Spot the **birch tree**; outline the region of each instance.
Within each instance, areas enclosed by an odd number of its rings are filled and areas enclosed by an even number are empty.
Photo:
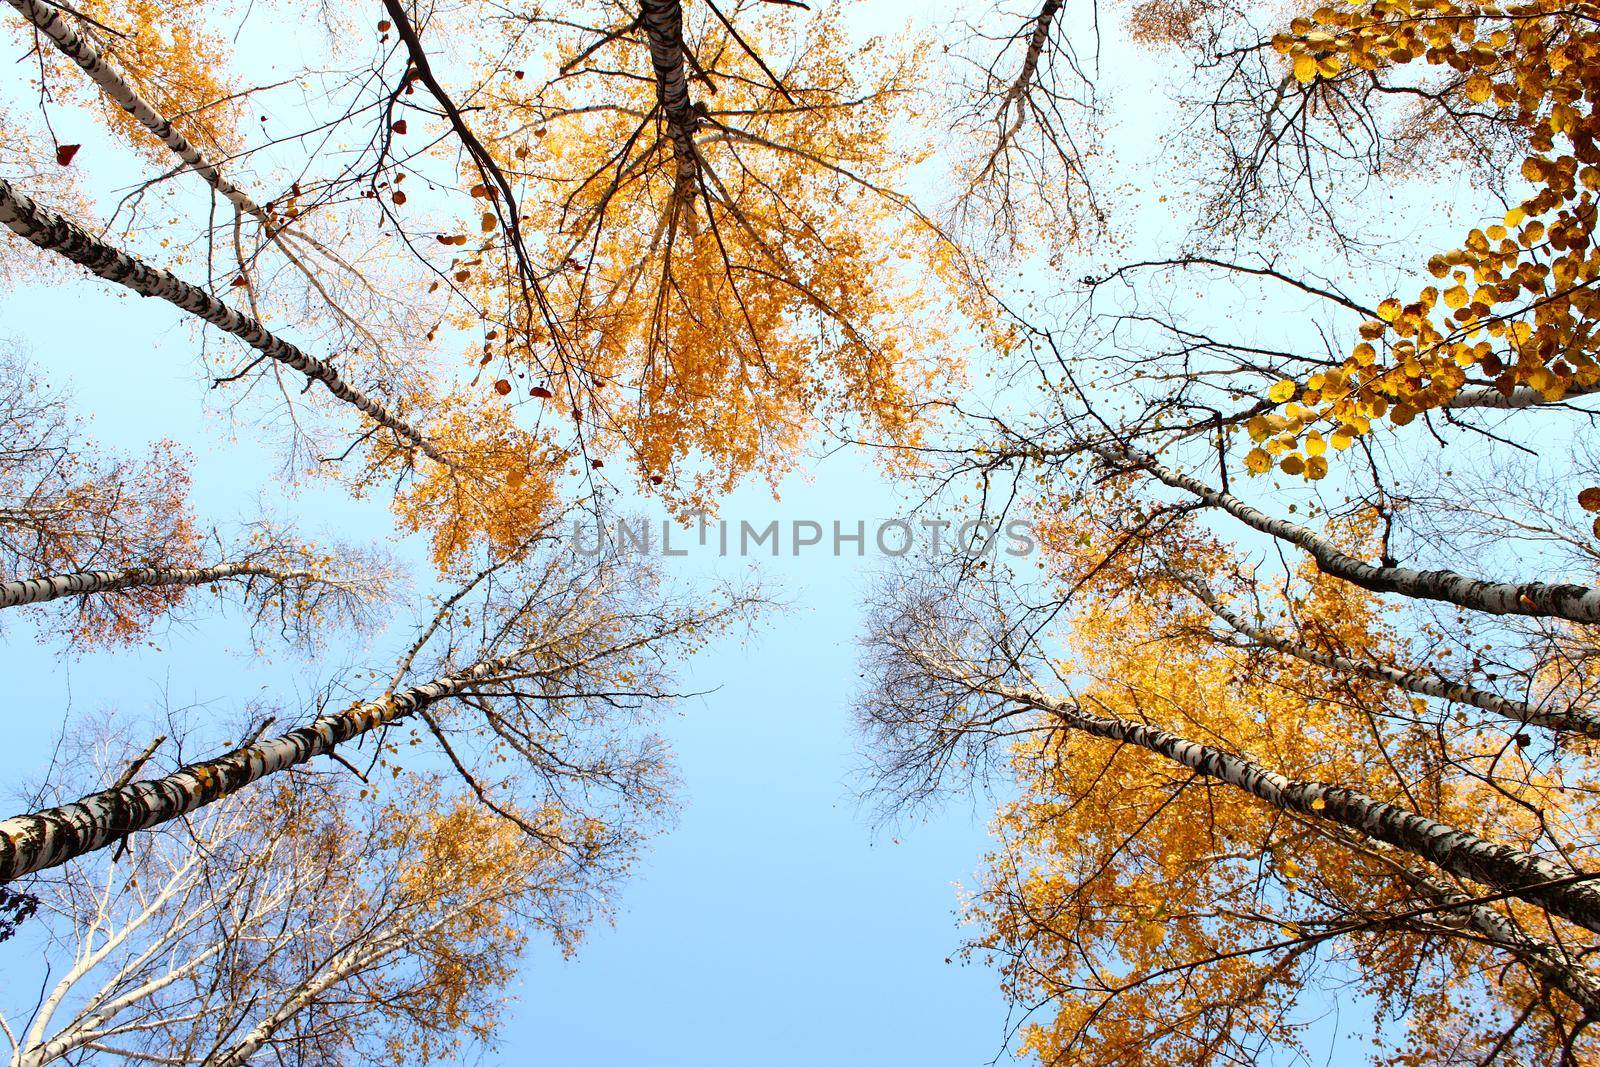
[[[893,122],[912,111],[922,50],[852,40],[839,15],[765,3],[575,5],[570,9],[512,8],[502,16],[507,54],[518,54],[543,33],[556,43],[552,64],[497,68],[447,92],[424,61],[454,24],[444,12],[388,6],[411,63],[433,99],[481,101],[472,115],[451,117],[452,137],[469,145],[460,183],[470,214],[436,239],[454,253],[439,268],[484,341],[470,355],[486,368],[483,381],[544,426],[570,422],[592,470],[616,456],[641,486],[684,506],[706,506],[748,474],[777,476],[807,436],[848,416],[875,439],[911,441],[925,413],[918,395],[952,380],[952,361],[936,355],[947,336],[950,297],[899,269],[898,258],[939,265],[952,251],[899,186],[915,156],[894,141]],[[395,213],[401,224],[418,208],[408,192]]]
[[[1100,109],[1096,96],[1093,55],[1080,54],[1079,44],[1090,39],[1079,24],[1083,13],[1061,0],[1043,0],[1017,7],[999,6],[970,16],[969,39],[952,57],[963,67],[951,136],[958,148],[952,161],[957,173],[957,191],[949,206],[953,223],[972,245],[998,252],[1015,252],[1041,244],[1056,253],[1080,238],[1100,233],[1106,216],[1097,199],[1089,167],[1099,143]]]
[[[1137,600],[1084,592],[1062,645],[1041,638],[1047,608],[1011,597],[1002,586],[927,576],[887,584],[872,626],[862,710],[888,797],[898,805],[990,772],[1016,776],[1017,799],[1002,804],[996,823],[1000,838],[969,911],[982,930],[967,947],[1000,963],[1010,995],[1030,1007],[1020,1047],[1045,1062],[1130,1063],[1155,1054],[1170,1062],[1201,1064],[1253,1057],[1262,1049],[1312,1055],[1318,990],[1362,990],[1381,1061],[1434,1062],[1458,1049],[1494,1047],[1510,1062],[1585,1058],[1597,979],[1590,965],[1592,876],[1581,866],[1592,819],[1584,759],[1541,761],[1457,721],[1438,740],[1404,691],[1378,678],[1231,642],[1172,581]],[[1392,641],[1370,595],[1306,574],[1310,588],[1293,603],[1297,622],[1377,656]],[[1398,1015],[1409,1025],[1391,1038],[1383,1020]],[[1466,856],[1508,865],[1495,874]]]
[[[956,250],[901,188],[918,153],[897,142],[896,123],[916,114],[924,46],[853,40],[841,17],[788,4],[680,5],[676,3],[495,9],[386,4],[382,18],[327,38],[340,78],[306,95],[304,130],[250,130],[242,102],[274,92],[231,73],[213,20],[198,5],[153,3],[149,29],[122,29],[115,13],[12,4],[38,55],[40,97],[63,91],[113,109],[120,133],[158,170],[109,215],[124,242],[46,205],[9,177],[0,218],[24,240],[142,294],[160,296],[249,347],[221,350],[212,377],[220,387],[277,393],[301,459],[343,462],[357,490],[394,489],[401,526],[430,530],[441,566],[485,541],[500,550],[529,536],[568,479],[603,482],[619,474],[682,510],[709,505],[749,474],[777,479],[813,434],[850,428],[884,441],[915,442],[930,420],[926,394],[956,387],[953,320],[968,278],[954,268]],[[290,383],[305,381],[360,421],[321,419]],[[215,197],[227,222],[204,225],[180,185]],[[159,206],[173,211],[155,248],[132,231]],[[320,157],[310,146],[339,140],[351,155]],[[937,286],[903,267],[911,259],[934,270]],[[326,77],[310,70],[286,74],[289,85]],[[189,276],[173,260],[206,268]]]
[[[1165,143],[1171,237],[1004,296],[1019,344],[999,354],[1006,390],[962,403],[963,435],[931,448],[930,498],[987,532],[1016,515],[1039,531],[1037,570],[979,546],[935,571],[887,584],[869,627],[861,711],[891,810],[973,779],[999,787],[999,842],[968,911],[979,930],[968,949],[996,960],[1021,1014],[1020,1049],[1046,1063],[1239,1062],[1271,1054],[1316,1056],[1318,1007],[1344,990],[1360,989],[1377,1062],[1583,1063],[1592,1058],[1593,929],[1581,906],[1544,893],[1589,895],[1596,872],[1591,801],[1596,489],[1588,311],[1591,157],[1587,15],[1562,9],[1376,5],[1279,13],[1211,3],[1142,8],[1170,58],[1195,67],[1188,100]],[[1464,865],[1466,853],[1497,856],[1525,873]],[[1453,191],[1449,198],[1404,182],[1412,174]]]
[[[384,1062],[401,1053],[428,1061],[492,1043],[519,957],[536,934],[568,953],[603,901],[565,880],[563,862],[475,804],[424,780],[403,778],[375,805],[354,805],[347,791],[323,776],[314,780],[270,785],[261,798],[224,800],[181,827],[142,837],[128,853],[73,867],[35,886],[49,977],[36,1003],[9,1005],[10,1063],[23,1067],[59,1062],[154,1062],[213,1065],[308,1057],[327,1062]]]
[[[235,537],[204,529],[191,510],[186,455],[161,442],[143,462],[101,454],[79,423],[62,392],[47,385],[18,357],[10,354],[0,366],[0,536],[0,609],[49,604],[45,624],[76,647],[132,641],[159,620],[192,608],[194,591],[200,587],[230,594],[264,635],[268,627],[301,644],[314,643],[324,625],[367,625],[397,577],[393,565],[379,555],[336,544],[314,549],[271,521],[261,521]]]
[[[643,711],[671,699],[670,659],[744,616],[760,601],[741,591],[689,601],[663,593],[642,560],[602,555],[588,561],[569,548],[546,545],[530,561],[496,561],[463,583],[421,626],[417,640],[401,656],[386,688],[316,714],[294,730],[250,741],[221,756],[0,822],[0,878],[9,881],[109,846],[130,833],[160,826],[245,790],[251,784],[327,755],[357,769],[351,757],[375,767],[399,758],[398,726],[410,744],[431,743],[483,806],[531,837],[563,851],[575,867],[601,877],[636,842],[665,803],[670,779],[663,744],[648,728]]]

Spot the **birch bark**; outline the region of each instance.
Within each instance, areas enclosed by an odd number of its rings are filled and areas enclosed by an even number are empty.
[[[680,192],[697,178],[699,166],[693,136],[696,120],[689,91],[686,52],[682,31],[682,9],[679,0],[641,0],[641,21],[646,33],[660,101],[674,155],[677,181]]]
[[[1392,684],[1409,692],[1469,705],[1492,713],[1522,725],[1531,725],[1600,738],[1600,717],[1585,709],[1549,710],[1460,683],[1449,682],[1379,663],[1360,661],[1315,649],[1301,642],[1291,640],[1265,627],[1253,624],[1223,604],[1205,584],[1187,575],[1169,572],[1215,614],[1240,634],[1265,647],[1319,666]]]
[[[260,576],[283,582],[316,577],[309,571],[284,571],[261,564],[233,563],[204,567],[155,567],[105,571],[91,571],[0,582],[0,608],[45,602],[65,597],[117,591],[145,586],[193,586],[239,577]]]
[[[1310,528],[1265,514],[1254,507],[1191,476],[1165,466],[1153,456],[1129,448],[1101,451],[1102,458],[1146,470],[1164,484],[1191,494],[1210,507],[1218,508],[1254,529],[1300,548],[1310,554],[1323,572],[1372,591],[1445,602],[1491,614],[1561,618],[1585,624],[1600,623],[1600,589],[1572,584],[1492,582],[1471,578],[1446,569],[1423,571],[1403,567],[1375,565],[1345,553],[1337,544]]]
[[[104,846],[132,832],[160,825],[235,793],[255,781],[334,750],[337,745],[415,713],[504,671],[518,657],[514,654],[395,693],[379,701],[357,704],[339,713],[321,716],[306,726],[271,739],[252,743],[218,758],[188,766],[162,778],[130,784],[86,796],[75,803],[17,816],[0,823],[0,884],[60,864]]]
[[[0,178],[0,223],[36,246],[76,262],[98,276],[142,295],[158,297],[242,340],[257,351],[323,385],[334,397],[356,408],[442,465],[450,466],[448,458],[417,429],[344,380],[332,366],[273,334],[261,322],[160,268],[152,267],[96,238],[66,218],[38,204]]]
[[[1249,760],[1145,724],[1085,712],[1075,704],[1009,686],[995,686],[987,689],[1009,702],[1049,713],[1063,728],[1144,748],[1202,775],[1229,784],[1276,807],[1316,820],[1337,823],[1366,837],[1400,848],[1460,877],[1508,892],[1592,931],[1600,932],[1600,890],[1582,876],[1529,852],[1490,842],[1466,831],[1339,786],[1287,778]]]

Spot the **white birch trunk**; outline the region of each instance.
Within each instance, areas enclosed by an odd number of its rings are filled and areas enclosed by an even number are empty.
[[[1406,851],[1460,877],[1513,894],[1589,930],[1600,933],[1600,890],[1573,872],[1532,853],[1486,840],[1463,830],[1345,788],[1318,782],[1292,780],[1249,760],[1145,724],[1085,712],[1075,704],[1007,686],[997,686],[988,690],[1014,703],[1050,713],[1061,726],[1090,735],[1142,747],[1204,776],[1224,782],[1277,807],[1315,820],[1331,822]]]
[[[100,54],[94,45],[82,37],[55,9],[35,0],[7,0],[10,4],[63,53],[87,73],[107,96],[144,126],[238,209],[255,217],[265,224],[269,222],[263,211],[249,196],[227,181],[215,164],[208,160],[124,79]]]
[[[1006,107],[1015,104],[1028,93],[1036,78],[1038,66],[1054,20],[1063,4],[1063,0],[1045,0],[1034,20],[1034,24],[1019,75],[1005,95],[1002,113]],[[1021,124],[1021,109],[1012,130]]]
[[[1549,710],[1463,684],[1449,682],[1379,663],[1369,663],[1318,650],[1284,637],[1267,628],[1255,625],[1222,604],[1205,584],[1188,576],[1169,571],[1172,576],[1236,631],[1265,647],[1319,666],[1388,683],[1415,694],[1438,698],[1479,708],[1523,725],[1529,725],[1600,738],[1600,717],[1583,709]]]
[[[162,269],[153,267],[101,241],[61,215],[39,205],[0,178],[0,223],[36,246],[77,262],[101,278],[121,285],[141,295],[159,297],[237,337],[267,357],[281,363],[323,385],[332,395],[356,408],[443,465],[450,462],[421,432],[345,381],[332,366],[274,335],[261,322]]]
[[[1307,527],[1270,516],[1249,505],[1186,474],[1170,469],[1148,454],[1129,449],[1102,451],[1101,456],[1115,462],[1125,462],[1146,470],[1163,483],[1192,494],[1208,506],[1219,508],[1252,528],[1309,552],[1322,571],[1372,591],[1445,602],[1490,614],[1553,617],[1589,624],[1600,622],[1600,589],[1572,584],[1490,582],[1467,577],[1449,570],[1421,571],[1403,567],[1374,565],[1345,553],[1337,544]]]
[[[1507,395],[1494,388],[1479,388],[1462,390],[1445,405],[1446,409],[1457,410],[1486,409],[1495,410],[1512,410],[1563,403],[1600,392],[1600,385],[1587,387],[1574,383],[1558,401],[1548,400],[1543,393],[1528,387],[1516,387]]]
[[[165,823],[234,793],[257,780],[331,751],[338,745],[432,705],[502,671],[518,657],[514,654],[395,693],[381,700],[356,705],[275,738],[255,742],[220,757],[185,767],[165,777],[91,794],[74,803],[0,821],[0,884],[62,863],[109,844],[130,833]]]
[[[92,571],[0,582],[0,608],[45,602],[66,597],[120,591],[137,587],[194,586],[238,577],[263,576],[282,582],[313,577],[309,571],[282,571],[261,564],[233,563],[204,567],[178,568],[135,568],[111,571]]]
[[[1451,916],[1458,916],[1461,924],[1521,960],[1528,968],[1555,988],[1560,990],[1592,1017],[1600,1017],[1600,979],[1577,959],[1557,945],[1529,934],[1502,913],[1487,905],[1476,901],[1448,883],[1416,870],[1407,874],[1427,895],[1452,909],[1440,915],[1440,921],[1448,923]]]
[[[685,47],[682,35],[682,9],[679,0],[640,0],[641,21],[646,33],[660,101],[674,153],[677,183],[681,194],[698,175],[698,158],[693,138],[696,122],[689,90]]]

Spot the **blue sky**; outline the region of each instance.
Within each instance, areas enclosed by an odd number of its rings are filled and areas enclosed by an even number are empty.
[[[959,945],[957,882],[970,881],[987,843],[986,810],[959,804],[916,825],[879,828],[855,797],[859,763],[848,707],[856,677],[857,593],[873,561],[816,552],[764,562],[764,581],[789,603],[745,641],[722,640],[689,665],[687,688],[713,691],[685,702],[666,728],[680,762],[682,810],[622,887],[616,924],[595,929],[573,961],[540,944],[532,949],[500,1047],[485,1062],[558,1064],[615,1060],[644,1064],[874,1062],[984,1064],[1003,1051],[1005,1016],[996,976],[977,963],[947,962]],[[234,420],[200,375],[200,344],[218,344],[165,304],[137,299],[74,271],[62,285],[24,285],[0,296],[0,343],[11,343],[52,383],[67,389],[101,447],[138,456],[165,438],[193,453],[194,497],[206,521],[250,519],[264,503],[308,533],[329,532],[356,543],[392,538],[393,524],[383,499],[354,501],[338,487],[307,481],[291,499],[278,488],[282,434],[257,426],[249,406]],[[14,799],[45,773],[65,721],[160,719],[170,707],[201,723],[227,721],[256,699],[295,709],[351,660],[385,662],[412,622],[408,611],[366,651],[337,644],[315,663],[275,648],[257,657],[237,620],[207,611],[156,632],[144,647],[72,657],[36,640],[27,620],[3,620],[0,668],[12,676],[8,744],[0,747],[0,779]],[[779,504],[763,486],[748,487],[726,502],[724,515],[762,525],[771,519],[868,520],[892,517],[894,493],[859,454],[841,453],[784,483]],[[0,1000],[32,995],[27,943],[0,945]],[[87,161],[100,145],[89,117],[57,109],[62,140],[83,140]],[[900,23],[910,5],[873,5],[886,26]],[[396,546],[425,572],[420,544]],[[111,160],[93,160],[101,181]]]
[[[946,963],[960,940],[955,882],[970,880],[988,840],[983,811],[961,803],[917,825],[878,828],[856,798],[859,761],[848,709],[855,679],[856,594],[874,561],[812,553],[764,561],[764,578],[789,603],[746,640],[724,639],[691,663],[686,688],[715,690],[685,702],[666,728],[679,756],[683,803],[679,820],[654,845],[622,890],[616,926],[596,929],[573,962],[540,945],[531,952],[501,1049],[486,1062],[559,1064],[617,1059],[646,1064],[871,1062],[984,1063],[1002,1050],[1005,1013],[994,975],[978,964]],[[194,454],[195,497],[210,520],[248,517],[272,491],[278,460],[272,437],[206,412],[206,390],[196,374],[194,333],[167,307],[116,295],[86,278],[69,285],[18,290],[0,304],[4,334],[52,381],[68,388],[102,446],[137,454],[162,437],[180,441]],[[11,691],[11,743],[0,749],[0,779],[22,788],[48,765],[64,715],[141,717],[195,704],[195,719],[225,718],[253,698],[295,705],[341,664],[342,647],[311,665],[288,653],[252,658],[243,630],[229,619],[203,616],[152,635],[151,646],[71,658],[35,641],[28,624],[7,623],[0,668],[20,682]],[[726,506],[731,520],[891,518],[892,492],[858,454],[842,453],[784,484],[781,504],[761,486],[740,491]],[[294,514],[302,526],[355,539],[388,537],[392,526],[382,500],[353,501],[334,488],[313,484],[275,510]],[[684,567],[738,573],[746,564],[695,555]],[[405,633],[410,616],[402,612],[392,642],[375,641],[377,654]]]
[[[848,709],[854,686],[858,595],[874,561],[813,552],[764,562],[764,576],[790,607],[769,617],[749,641],[723,640],[689,664],[689,687],[712,691],[687,701],[666,728],[679,759],[682,807],[676,825],[657,840],[622,891],[616,927],[596,929],[573,962],[542,946],[531,953],[495,1063],[561,1064],[619,1060],[640,1064],[987,1063],[1003,1052],[1007,1017],[996,974],[977,963],[948,962],[962,939],[955,882],[970,882],[988,843],[985,808],[957,802],[916,825],[877,828],[855,798],[857,754]],[[265,499],[308,531],[325,530],[357,542],[391,537],[392,523],[382,499],[355,501],[335,487],[310,482],[290,500],[276,489],[281,440],[244,413],[235,428],[199,376],[197,333],[171,307],[116,294],[105,284],[75,276],[67,285],[23,287],[0,298],[0,339],[14,342],[50,380],[68,388],[103,446],[138,454],[165,437],[194,453],[195,498],[209,521],[249,518]],[[0,779],[20,790],[48,764],[64,716],[152,715],[166,705],[224,718],[255,698],[294,708],[352,658],[382,662],[411,620],[402,612],[395,631],[368,653],[337,646],[315,664],[282,652],[256,658],[235,621],[204,616],[157,634],[149,647],[68,659],[32,640],[28,624],[6,621],[0,664],[11,684],[8,744],[0,749]],[[880,520],[897,513],[896,494],[858,453],[833,455],[783,484],[781,503],[758,485],[741,490],[723,505],[729,520]],[[1114,186],[1119,223],[1138,238],[1125,252],[1168,248],[1182,223],[1162,205],[1159,175],[1136,165],[1160,150],[1151,135],[1166,117],[1154,87],[1134,67],[1107,58],[1106,93],[1124,116],[1111,142],[1133,152],[1126,172],[1143,185]],[[872,5],[886,28],[911,13],[912,4]],[[0,971],[17,966],[14,944],[0,947]],[[683,565],[692,574],[706,569],[698,555]],[[400,550],[420,561],[417,544]]]

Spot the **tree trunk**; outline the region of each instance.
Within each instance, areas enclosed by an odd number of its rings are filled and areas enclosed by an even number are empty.
[[[36,246],[75,261],[100,277],[117,283],[141,295],[159,297],[237,337],[267,357],[287,365],[312,380],[322,383],[335,397],[352,405],[438,462],[449,466],[449,459],[412,426],[343,380],[333,367],[272,334],[260,322],[164,270],[152,267],[96,238],[66,218],[39,205],[0,178],[0,223]]]
[[[1063,727],[1099,737],[1145,748],[1202,775],[1234,786],[1278,808],[1314,819],[1333,823],[1404,850],[1458,876],[1511,893],[1592,931],[1600,932],[1600,891],[1570,871],[1531,853],[1494,843],[1449,825],[1341,787],[1316,782],[1291,780],[1251,761],[1142,723],[1086,713],[1078,705],[1001,685],[988,690],[1009,701],[1049,713]]]
[[[1421,571],[1395,566],[1376,566],[1345,553],[1335,543],[1311,529],[1271,516],[1190,476],[1170,469],[1148,454],[1127,448],[1102,450],[1101,458],[1146,470],[1163,483],[1192,494],[1208,506],[1219,508],[1252,528],[1307,551],[1323,572],[1372,591],[1445,602],[1490,614],[1561,618],[1580,623],[1600,623],[1600,590],[1575,584],[1501,583],[1473,579],[1448,570]]]
[[[514,653],[397,693],[378,701],[354,705],[342,712],[321,716],[311,723],[273,739],[254,742],[218,758],[188,766],[164,777],[91,794],[78,802],[0,821],[0,885],[106,846],[128,834],[165,823],[236,792],[252,782],[334,750],[337,745],[415,713],[502,671],[519,657]]]
[[[1036,80],[1038,66],[1054,20],[1064,0],[1045,0],[1039,12],[1035,17],[1023,63],[1018,76],[1006,93],[1002,110],[1018,101],[1028,93]]]
[[[1448,883],[1418,871],[1411,871],[1406,875],[1424,894],[1451,909],[1436,917],[1436,921],[1449,923],[1450,917],[1459,917],[1460,924],[1519,959],[1533,972],[1553,987],[1560,990],[1590,1016],[1600,1018],[1600,978],[1559,946],[1527,933],[1509,918],[1488,905],[1476,901]]]
[[[92,78],[105,94],[142,124],[238,209],[257,218],[267,225],[269,221],[260,207],[247,195],[225,179],[216,165],[208,160],[152,106],[111,66],[107,63],[93,44],[84,38],[52,8],[35,0],[7,0],[10,4]]]
[[[1265,647],[1329,669],[1389,683],[1414,694],[1439,698],[1476,707],[1523,725],[1531,725],[1600,738],[1600,717],[1583,710],[1550,711],[1463,684],[1447,682],[1379,663],[1368,663],[1321,651],[1284,637],[1264,627],[1254,625],[1229,609],[1198,579],[1169,571],[1173,578],[1204,602],[1211,611],[1238,632]]]
[[[682,9],[679,0],[641,0],[641,22],[647,35],[660,103],[674,154],[677,184],[680,196],[697,178],[699,165],[692,134],[697,123],[689,91],[686,48],[682,33]]]
[[[93,571],[0,582],[0,608],[43,602],[71,596],[114,592],[136,587],[193,586],[237,577],[264,576],[281,582],[313,576],[307,571],[284,571],[254,563],[234,563],[203,567],[177,568],[164,567],[136,568],[113,571]]]

